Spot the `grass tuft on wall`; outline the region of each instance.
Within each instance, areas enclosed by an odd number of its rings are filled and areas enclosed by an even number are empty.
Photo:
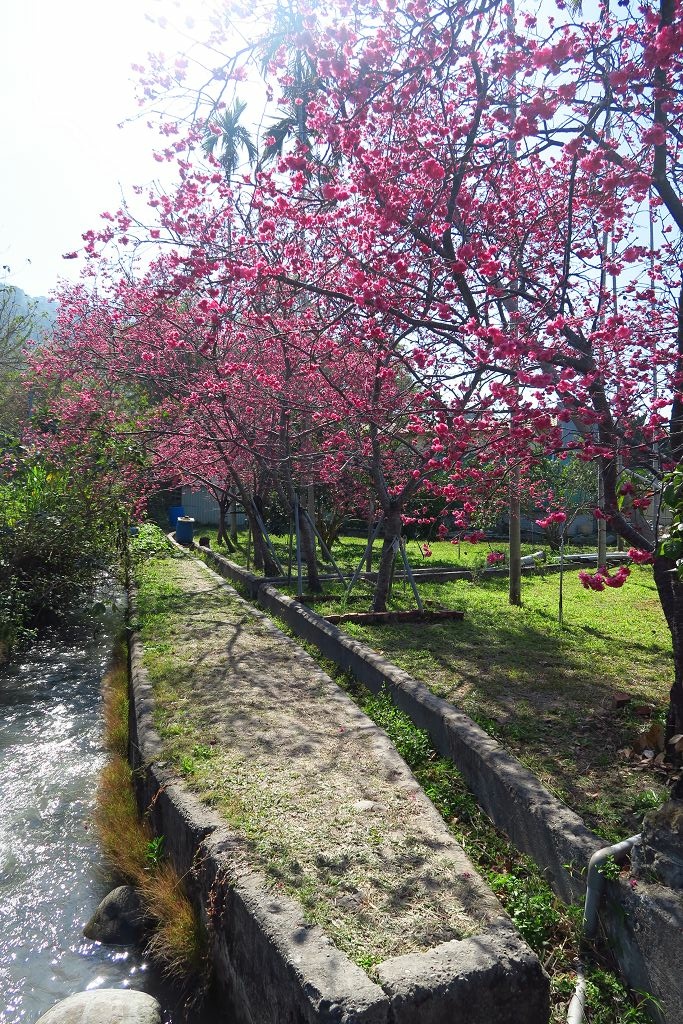
[[[121,638],[115,646],[110,667],[103,680],[103,710],[105,743],[111,753],[101,772],[94,818],[106,860],[112,870],[122,881],[135,887],[140,895],[147,915],[155,923],[145,951],[167,975],[184,984],[193,985],[195,993],[205,991],[208,986],[209,968],[205,930],[184,889],[182,878],[163,854],[163,838],[154,836],[148,821],[140,817],[134,793],[132,771],[126,757],[128,741],[128,672],[125,641]]]

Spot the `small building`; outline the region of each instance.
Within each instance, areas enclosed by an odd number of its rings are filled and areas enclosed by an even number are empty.
[[[194,490],[187,486],[183,486],[181,494],[181,503],[186,515],[195,519],[197,523],[208,525],[219,525],[219,508],[216,499],[204,488]],[[248,524],[243,510],[239,507],[237,515],[237,529],[245,529]],[[228,521],[230,517],[228,513]]]

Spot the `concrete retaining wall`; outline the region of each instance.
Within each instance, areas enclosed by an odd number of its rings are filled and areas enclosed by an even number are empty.
[[[134,633],[130,638],[131,709],[130,714],[130,759],[134,767],[139,806],[149,814],[155,833],[165,836],[165,849],[186,881],[188,892],[206,924],[217,981],[225,999],[225,1024],[400,1024],[449,1024],[456,1019],[464,1024],[546,1024],[549,1014],[548,981],[536,956],[520,938],[502,910],[479,935],[439,945],[428,952],[394,958],[378,965],[378,985],[333,945],[320,928],[306,922],[301,908],[293,899],[271,892],[263,877],[245,866],[248,861],[239,837],[231,833],[222,819],[193,796],[163,765],[163,745],[153,725],[153,693],[142,659],[142,645]]]
[[[517,848],[530,855],[544,870],[549,883],[562,898],[568,901],[580,898],[585,890],[582,872],[593,852],[606,844],[585,826],[582,819],[546,790],[534,775],[466,715],[445,700],[432,694],[427,687],[385,659],[370,647],[352,638],[316,613],[213,551],[204,551],[206,555],[222,574],[242,583],[263,608],[282,619],[298,636],[314,644],[325,657],[352,674],[374,692],[386,688],[396,704],[409,715],[416,725],[427,730],[440,753],[454,761],[480,804],[494,822],[507,833]]]
[[[130,637],[131,690],[130,749],[140,807],[149,813],[154,832],[165,837],[165,848],[179,872],[185,877],[187,888],[207,927],[216,978],[225,1000],[225,1020],[239,1024],[312,1024],[317,1021],[332,1024],[389,1024],[389,999],[385,992],[333,946],[319,927],[306,924],[300,906],[280,894],[274,899],[258,874],[238,867],[238,841],[226,827],[224,821],[193,796],[163,767],[161,742],[152,722],[153,706],[152,691],[142,664],[141,645],[135,636]]]
[[[568,903],[584,899],[586,867],[592,853],[607,843],[586,827],[582,819],[543,787],[537,778],[466,715],[375,652],[306,607],[215,552],[204,551],[219,572],[245,587],[263,608],[285,621],[297,636],[314,644],[322,654],[376,692],[385,688],[416,725],[428,731],[438,751],[455,763],[481,806],[496,825],[508,835],[516,848],[531,856],[557,894]],[[622,880],[608,883],[600,919],[625,979],[634,990],[654,994],[662,1009],[652,1004],[651,1017],[666,1024],[679,1024],[683,1017],[683,975],[670,954],[682,948],[683,905],[679,894],[640,882],[634,890]]]

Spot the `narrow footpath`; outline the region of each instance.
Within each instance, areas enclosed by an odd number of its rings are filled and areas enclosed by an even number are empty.
[[[170,557],[145,563],[138,570],[138,607],[145,662],[155,691],[155,723],[163,741],[164,758],[200,798],[222,814],[241,839],[241,857],[264,872],[272,888],[296,896],[308,914],[350,958],[367,970],[384,959],[476,934],[505,915],[385,735],[299,647],[199,561],[175,553]]]

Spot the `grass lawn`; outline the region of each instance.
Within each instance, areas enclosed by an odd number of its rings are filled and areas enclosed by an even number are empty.
[[[486,567],[486,557],[489,552],[500,551],[507,555],[508,545],[506,541],[487,541],[474,544],[466,541],[458,543],[430,541],[431,557],[425,557],[423,549],[425,542],[417,540],[407,540],[408,558],[413,569],[481,569]],[[365,537],[341,536],[334,544],[332,554],[343,572],[352,572],[358,565],[365,553],[367,541]],[[286,572],[290,561],[289,536],[273,534],[270,539],[278,557]],[[238,536],[238,550],[229,557],[240,564],[247,565],[247,532],[241,532]],[[529,554],[544,549],[549,562],[557,557],[540,538],[537,542],[522,544],[522,555]],[[195,538],[203,535],[210,536],[214,548],[218,529],[214,526],[196,526]],[[377,570],[383,540],[377,538],[373,547],[373,568]],[[569,545],[565,548],[568,553],[594,550],[590,547]],[[292,573],[296,575],[296,552],[292,550],[291,555]]]
[[[506,578],[420,584],[420,592],[427,606],[464,609],[465,620],[429,624],[409,623],[375,626],[343,625],[346,632],[366,642],[472,716],[540,777],[543,783],[577,811],[591,827],[612,841],[639,828],[645,810],[658,803],[667,791],[661,775],[639,770],[622,753],[651,722],[664,716],[672,672],[670,638],[649,568],[634,566],[625,587],[594,594],[580,587],[576,571],[567,571],[564,580],[564,629],[557,622],[559,574],[524,578],[522,609],[508,605]],[[412,565],[483,567],[488,549],[507,550],[504,544],[455,545],[434,542],[431,560],[417,554],[417,541],[407,545]],[[344,566],[356,565],[362,555],[363,538],[343,538],[335,550]],[[322,615],[341,610],[342,587],[333,582],[313,605]],[[414,608],[413,595],[405,582],[394,585],[391,607]],[[354,591],[353,608],[368,608],[371,590],[362,581]],[[620,711],[613,707],[615,693],[628,693],[632,701]],[[632,709],[650,705],[653,714],[642,719]]]
[[[465,610],[465,619],[427,625],[407,624],[367,627],[348,624],[343,627],[424,682],[436,693],[462,708],[525,763],[552,790],[579,813],[589,825],[611,841],[639,828],[643,813],[667,792],[660,776],[635,770],[619,751],[629,747],[650,722],[634,715],[634,707],[650,705],[655,717],[663,717],[672,673],[670,640],[650,571],[634,566],[629,582],[621,589],[595,593],[583,590],[574,571],[565,577],[565,627],[560,629],[556,619],[559,579],[556,574],[524,580],[522,609],[508,604],[506,579],[474,583],[424,584],[420,588],[425,597],[442,605]],[[633,699],[623,710],[614,709],[614,694],[626,693]],[[409,604],[409,596],[400,587],[400,596]]]

